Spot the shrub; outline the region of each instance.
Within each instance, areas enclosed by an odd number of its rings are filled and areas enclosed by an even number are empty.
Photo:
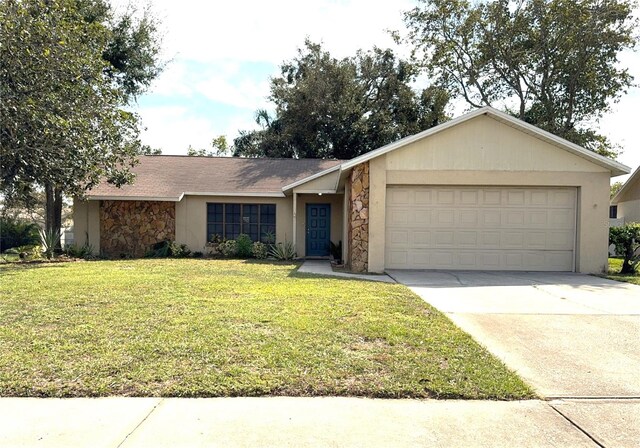
[[[272,232],[264,232],[263,235],[263,239],[268,246],[270,246],[274,244],[276,238],[274,233]]]
[[[267,245],[261,242],[254,242],[252,248],[252,253],[255,258],[260,259],[266,259],[269,254],[269,250]]]
[[[640,223],[631,223],[616,227],[611,227],[609,231],[609,238],[610,244],[614,244],[616,248],[616,252],[623,255],[624,259],[620,273],[623,274],[631,274],[635,273],[640,263]]]
[[[153,248],[145,254],[146,257],[155,258],[182,258],[187,257],[192,253],[185,244],[179,244],[173,241],[167,240],[155,244],[151,247]]]
[[[29,260],[38,259],[42,257],[42,247],[38,244],[33,245],[29,245],[21,246],[7,250],[5,253],[15,254],[19,255],[20,260]]]
[[[55,254],[55,249],[59,246],[60,242],[60,232],[51,230],[47,231],[39,229],[40,238],[40,242],[42,247],[42,253],[47,259],[51,259]]]
[[[81,258],[85,259],[92,258],[94,254],[94,246],[88,243],[83,244],[85,245],[79,246],[75,245],[70,245],[66,247],[65,252],[68,256],[75,258]]]
[[[248,235],[244,234],[240,234],[235,241],[236,241],[236,254],[241,258],[248,258],[252,256],[252,249],[253,243],[251,239]]]
[[[21,246],[34,245],[39,244],[40,240],[38,231],[39,229],[37,225],[24,220],[11,218],[3,215],[0,219],[0,252],[4,252],[8,249]]]
[[[227,240],[225,241],[219,245],[218,249],[221,254],[226,257],[233,257],[237,255],[237,244],[235,240]]]
[[[221,246],[224,242],[220,235],[216,234],[213,234],[209,242],[206,243],[205,248],[210,248],[212,253],[216,254],[221,253]]]
[[[202,258],[204,255],[204,253],[200,251],[196,251],[192,253],[192,257],[195,258]]]
[[[291,260],[295,258],[296,254],[294,243],[287,241],[283,243],[278,243],[272,246],[269,251],[269,255],[278,260]]]

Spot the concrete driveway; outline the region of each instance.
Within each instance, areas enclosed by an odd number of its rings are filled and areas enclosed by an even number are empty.
[[[583,425],[597,439],[612,441],[604,435],[607,420],[611,425],[611,434],[622,434],[629,440],[640,441],[640,402],[634,399],[640,398],[640,286],[579,274],[557,273],[458,271],[388,271],[395,280],[408,286],[423,299],[446,314],[450,319],[518,373],[556,410],[578,426]]]

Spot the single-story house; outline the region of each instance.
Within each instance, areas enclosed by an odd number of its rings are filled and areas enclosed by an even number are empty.
[[[626,223],[640,222],[640,167],[638,167],[625,183],[615,196],[611,199],[610,216],[613,225],[622,225]]]
[[[274,233],[277,241],[294,241],[299,257],[328,256],[329,243],[343,241],[343,258],[352,271],[381,272],[387,269],[438,269],[602,272],[607,267],[609,190],[610,177],[629,173],[629,168],[487,106],[350,160],[312,160],[144,156],[136,169],[136,183],[118,189],[105,183],[88,192],[87,201],[75,201],[75,234],[77,243],[87,241],[107,256],[140,255],[154,243],[169,238],[200,252],[215,234],[229,240],[244,232],[256,240]]]

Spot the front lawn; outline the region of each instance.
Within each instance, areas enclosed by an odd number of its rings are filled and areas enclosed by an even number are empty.
[[[625,275],[619,274],[623,263],[623,259],[619,258],[609,258],[609,269],[608,274],[606,277],[613,280],[628,282],[633,284],[640,285],[640,274],[637,273],[633,275]]]
[[[444,317],[403,286],[363,281],[322,278],[294,273],[298,265],[220,260],[153,260],[146,260],[27,265],[13,264],[0,265],[0,396],[140,396],[359,395],[377,397],[446,397],[510,399],[533,397],[532,391],[518,377]]]

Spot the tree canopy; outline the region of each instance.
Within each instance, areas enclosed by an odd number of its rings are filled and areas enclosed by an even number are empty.
[[[615,156],[615,146],[594,128],[594,124],[631,85],[633,76],[617,63],[620,52],[635,46],[634,28],[637,24],[632,15],[634,2],[626,0],[505,0],[473,2],[466,0],[421,0],[420,5],[405,14],[409,42],[414,46],[414,56],[452,97],[461,98],[474,107],[488,105],[503,108],[515,116],[573,142],[608,156]]]
[[[242,131],[234,141],[234,155],[257,157],[333,158],[348,159],[438,124],[447,118],[444,111],[448,98],[443,89],[429,88],[416,92],[411,86],[417,74],[412,65],[397,58],[392,51],[377,48],[367,52],[359,51],[355,57],[335,59],[318,44],[307,41],[294,60],[282,63],[280,76],[271,79],[269,100],[276,106],[273,116],[263,109],[256,112],[256,120],[262,129],[255,131]]]
[[[197,156],[216,157],[227,156],[231,154],[233,150],[233,147],[229,145],[227,141],[226,136],[220,134],[220,136],[213,138],[211,142],[211,149],[202,148],[198,149],[194,148],[190,144],[187,150],[187,156]]]
[[[58,232],[63,194],[82,197],[87,190],[103,180],[119,186],[132,180],[130,168],[136,163],[136,156],[145,150],[138,139],[139,118],[124,107],[144,89],[163,67],[158,58],[159,40],[156,21],[145,11],[141,16],[130,10],[122,16],[115,16],[109,4],[102,0],[5,0],[0,3],[0,97],[0,189],[9,201],[27,203],[43,190],[47,197],[46,229]]]

